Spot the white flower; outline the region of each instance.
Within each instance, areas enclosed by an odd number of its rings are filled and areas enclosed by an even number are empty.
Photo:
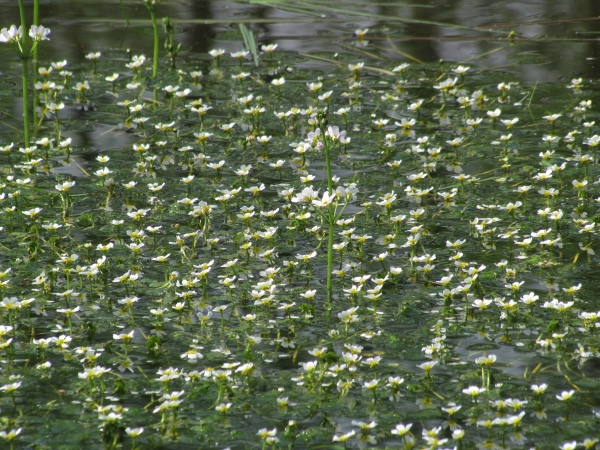
[[[137,437],[143,433],[144,429],[143,427],[137,428],[133,428],[127,427],[125,430],[128,435],[133,438]]]
[[[487,113],[488,117],[493,118],[491,119],[499,117],[501,113],[501,110],[497,108],[493,111],[487,111]]]
[[[348,310],[338,313],[338,318],[340,318],[343,322],[348,324],[354,322],[358,321],[358,317],[356,313],[358,309],[358,307],[353,307]]]
[[[342,140],[344,139],[346,135],[346,131],[340,131],[338,126],[329,126],[326,132],[325,131],[325,136],[326,136],[335,141]]]
[[[30,210],[24,211],[22,211],[23,214],[28,216],[33,219],[35,217],[42,211],[42,208],[37,207]]]
[[[303,368],[305,372],[310,373],[317,369],[318,361],[310,361],[308,362],[301,362],[300,364]]]
[[[425,370],[427,374],[438,364],[438,361],[436,360],[432,361],[428,361],[417,366],[423,370]]]
[[[454,69],[453,68],[453,72],[457,74],[462,75],[466,73],[466,72],[470,70],[470,68],[465,66],[464,66],[461,65]]]
[[[455,429],[452,434],[452,438],[455,440],[459,440],[463,438],[465,434],[464,430],[460,429]]]
[[[488,366],[494,363],[497,359],[496,355],[491,354],[491,355],[484,356],[476,358],[475,361],[476,364],[484,366]]]
[[[356,434],[356,431],[352,430],[350,432],[340,436],[334,434],[333,441],[345,442],[350,439],[350,438]]]
[[[412,422],[406,425],[400,423],[398,424],[397,424],[395,428],[391,430],[391,433],[395,435],[402,436],[408,433],[409,433],[410,430],[412,426]]]
[[[61,192],[67,192],[77,183],[73,181],[71,182],[67,181],[67,182],[60,183],[55,186],[55,189]]]
[[[301,203],[310,201],[314,200],[317,196],[318,194],[318,190],[316,191],[315,192],[311,185],[310,187],[304,188],[302,191],[291,198],[291,201],[295,203]]]
[[[91,52],[85,55],[85,57],[86,59],[91,60],[96,60],[100,58],[101,54],[101,52]],[[133,57],[134,60],[140,57]]]
[[[40,26],[32,25],[29,32],[29,36],[35,41],[49,40],[48,35],[50,34],[51,30],[41,25]]]
[[[271,430],[267,430],[266,428],[262,428],[264,429],[260,429],[257,434],[259,436],[263,439],[267,439],[268,437],[272,437],[276,435],[277,433],[277,429],[275,428]]]
[[[232,404],[233,403],[222,403],[216,406],[215,405],[215,410],[219,412],[226,412],[231,408]]]
[[[475,397],[482,393],[486,391],[486,389],[484,388],[480,388],[476,386],[469,386],[469,387],[462,390],[463,393],[470,395],[473,397]]]
[[[448,79],[438,84],[433,86],[434,88],[438,90],[447,91],[455,87],[456,83],[458,82],[458,78],[453,78],[455,79],[448,78]]]
[[[335,195],[330,196],[328,192],[326,190],[323,195],[322,200],[312,200],[312,203],[316,206],[322,208],[328,207],[332,202],[335,197]]]
[[[225,50],[223,49],[214,49],[209,51],[209,55],[216,58],[217,57],[219,57],[225,53]]]
[[[8,431],[2,431],[0,432],[0,436],[8,441],[10,441],[20,434],[22,430],[22,428],[17,428],[19,429],[13,429],[7,432]]]
[[[22,39],[22,27],[17,28],[14,24],[9,29],[3,28],[0,32],[0,42],[7,43],[16,43]]]
[[[556,395],[556,398],[561,401],[565,401],[570,399],[573,395],[574,394],[574,390],[569,390],[571,391],[564,391],[560,393],[562,394]]]
[[[396,73],[405,71],[409,66],[409,64],[407,63],[402,63],[402,64],[394,68],[392,71]]]
[[[231,55],[231,57],[241,59],[247,56],[250,53],[247,51],[239,51],[237,52],[233,52],[229,55]]]

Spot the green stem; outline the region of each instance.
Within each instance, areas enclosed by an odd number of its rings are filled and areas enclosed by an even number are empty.
[[[332,300],[332,281],[333,259],[333,244],[334,236],[335,214],[333,202],[328,205],[328,211],[329,215],[328,219],[329,225],[327,255],[327,303],[330,307]],[[333,183],[331,165],[330,147],[326,146],[325,151],[328,182],[328,193],[331,197],[333,190]]]
[[[18,0],[20,14],[20,18],[22,30],[22,34],[21,43],[23,51],[26,47],[27,41],[27,30],[26,25],[25,12],[23,0]]]
[[[36,45],[33,49],[33,85],[35,85],[38,80],[38,49]],[[39,0],[34,0],[33,11],[33,25],[39,26],[39,18],[40,14],[39,7]],[[34,118],[35,116],[35,110],[36,112],[39,105],[39,96],[38,92],[34,88],[33,92],[34,96],[33,100],[33,104]],[[37,130],[36,123],[34,119],[34,131]]]
[[[333,206],[331,203],[329,206],[329,219],[328,242],[327,265],[327,299],[328,305],[331,305],[332,299],[332,281],[333,259],[333,251],[334,229],[334,216]]]
[[[22,51],[21,57],[23,68],[22,74],[23,104],[24,134],[25,147],[30,147],[29,121],[28,104],[28,59],[29,55],[26,49],[27,47],[27,31],[24,5],[23,0],[18,0],[19,6],[22,31],[21,45]]]
[[[150,9],[154,38],[153,68],[153,79],[155,80],[157,76],[158,68],[158,63],[159,41],[159,35],[157,22],[154,8]]]
[[[56,137],[57,142],[60,142],[61,138],[61,127],[58,115],[58,111],[55,111],[54,113],[55,119],[55,123],[56,131],[57,139]],[[35,106],[35,101],[36,101],[34,97],[34,108]],[[67,156],[67,160],[68,162],[68,158]]]
[[[23,70],[22,68],[23,100],[23,115],[24,139],[26,148],[30,147],[29,115],[28,108],[28,58],[22,55],[22,62]]]

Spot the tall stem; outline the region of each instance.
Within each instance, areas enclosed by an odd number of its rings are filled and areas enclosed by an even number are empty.
[[[26,25],[25,12],[23,0],[18,0],[20,14],[20,18],[22,30],[21,44],[23,49],[27,48],[26,47],[27,41],[27,32]]]
[[[33,49],[33,79],[32,84],[35,86],[38,80],[38,49],[36,45]],[[39,94],[34,87],[33,93],[33,106],[34,118],[33,122],[34,128],[34,135],[37,130],[36,122],[35,117],[35,113],[39,105]],[[34,0],[33,11],[33,25],[39,26],[39,18],[40,14],[39,7],[39,0]]]
[[[333,203],[328,204],[329,225],[327,255],[327,301],[328,305],[331,305],[332,299],[332,281],[333,259],[333,242],[334,236],[335,212]],[[326,144],[325,149],[327,173],[328,191],[329,196],[331,197],[333,190],[333,185],[331,165],[330,147]]]
[[[332,281],[333,259],[333,250],[334,228],[334,216],[333,205],[329,204],[329,214],[330,218],[328,236],[328,243],[327,266],[327,301],[329,305],[331,305],[332,299]]]
[[[18,0],[19,6],[22,32],[21,43],[22,52],[21,56],[23,68],[22,76],[23,102],[24,135],[25,147],[30,147],[29,123],[28,104],[28,57],[29,55],[27,51],[27,30],[23,0]]]
[[[153,29],[154,39],[153,67],[153,79],[156,79],[158,70],[158,63],[159,41],[159,37],[158,28],[155,11],[153,6],[150,10]]]
[[[23,100],[24,139],[26,149],[30,145],[29,117],[28,106],[28,57],[22,56],[22,68]]]

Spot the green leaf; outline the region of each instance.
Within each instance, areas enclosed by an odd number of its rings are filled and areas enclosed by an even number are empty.
[[[248,51],[252,54],[255,65],[258,67],[259,63],[258,58],[258,54],[256,44],[254,38],[253,32],[249,31],[244,24],[239,24],[240,31],[241,31],[245,46]]]

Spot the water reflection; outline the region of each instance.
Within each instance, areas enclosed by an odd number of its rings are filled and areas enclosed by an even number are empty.
[[[390,48],[386,35],[390,35],[395,46],[402,52],[422,61],[466,61],[481,68],[502,67],[521,75],[525,81],[549,81],[571,76],[600,77],[597,19],[600,14],[600,4],[595,0],[581,0],[576,2],[536,1],[504,1],[491,3],[486,0],[432,0],[416,4],[389,2],[341,2],[340,7],[371,14],[376,18],[366,20],[364,16],[328,12],[326,17],[288,12],[260,5],[231,1],[190,0],[162,4],[158,16],[168,15],[177,22],[177,40],[183,44],[184,58],[196,53],[204,53],[217,46],[232,51],[241,48],[241,39],[235,21],[247,21],[260,43],[277,42],[282,50],[299,52],[346,51],[356,28],[369,28],[371,37],[370,47],[376,50],[386,48],[382,53],[387,59],[405,60]],[[52,29],[52,40],[44,45],[44,58],[54,60],[67,59],[73,64],[85,62],[84,55],[90,51],[131,48],[134,52],[150,54],[152,42],[148,13],[141,1],[125,2],[125,8],[131,23],[127,26],[118,1],[61,1],[50,0],[41,3],[42,22]],[[436,21],[468,27],[494,27],[499,34],[419,23],[385,22],[377,17],[402,17],[406,19]],[[19,21],[16,1],[1,0],[0,13],[3,27]],[[523,39],[512,43],[495,39],[506,37],[511,30]],[[529,39],[557,37],[561,40],[530,41]],[[8,57],[9,49],[4,45],[0,52]]]

